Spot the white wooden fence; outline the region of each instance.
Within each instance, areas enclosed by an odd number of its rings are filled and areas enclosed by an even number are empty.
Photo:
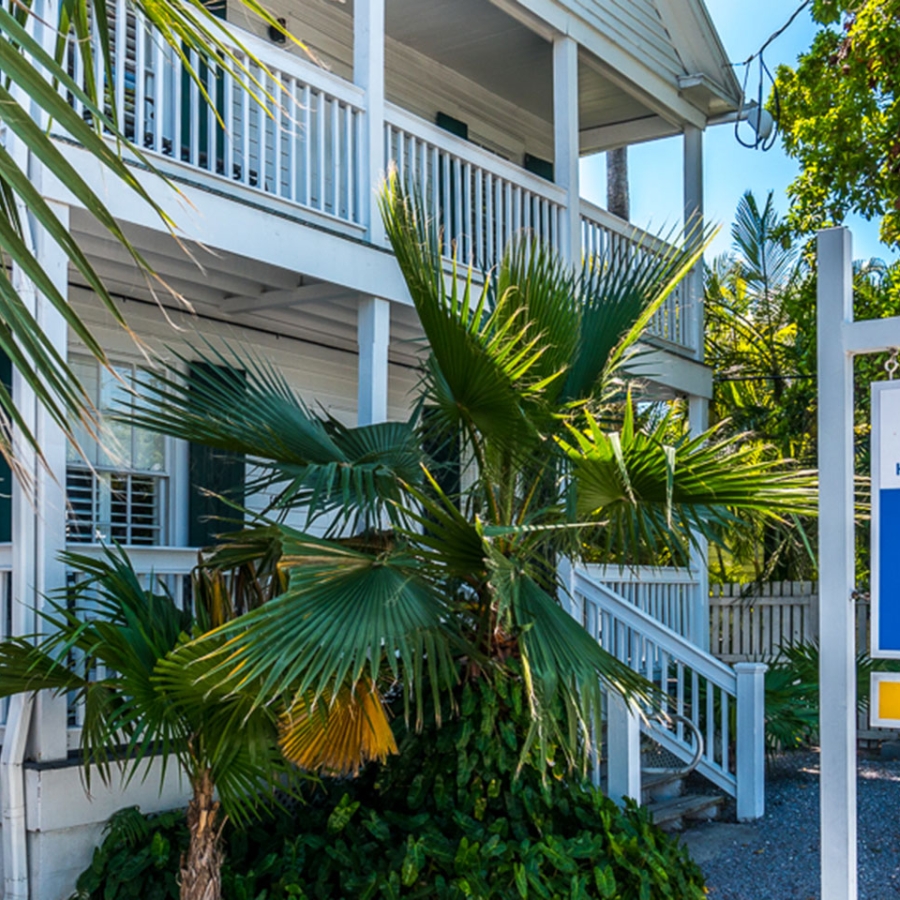
[[[731,663],[745,661],[768,661],[777,657],[782,647],[814,640],[818,637],[818,599],[814,582],[778,582],[759,585],[728,584],[711,586],[709,602],[710,624],[710,648],[719,659]]]
[[[779,658],[783,648],[800,643],[819,642],[819,601],[817,584],[813,582],[777,582],[763,585],[715,585],[710,588],[710,647],[715,656],[726,662],[769,661]],[[868,652],[871,622],[870,605],[867,596],[856,599],[855,625],[857,653]],[[870,727],[868,712],[864,710],[858,714],[857,737],[864,741],[896,740],[897,730]]]

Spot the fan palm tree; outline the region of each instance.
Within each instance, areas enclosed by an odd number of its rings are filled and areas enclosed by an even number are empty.
[[[159,280],[127,238],[98,195],[64,155],[48,130],[51,122],[96,158],[104,170],[153,209],[168,228],[174,228],[158,200],[141,184],[129,159],[159,174],[143,150],[128,141],[109,92],[115,65],[110,31],[115,11],[114,0],[21,0],[0,6],[0,122],[0,239],[4,265],[0,266],[0,347],[58,425],[73,442],[72,422],[82,420],[90,427],[94,417],[89,397],[40,324],[24,284],[12,274],[17,271],[55,308],[91,354],[106,365],[104,350],[43,269],[36,251],[39,229],[62,248],[69,261],[120,325],[127,327],[118,308],[91,263],[41,193],[34,171],[43,169],[58,180],[130,254],[148,278]],[[211,102],[202,72],[230,74],[259,101],[270,99],[263,86],[269,70],[198,0],[133,1],[128,6],[154,29],[156,39],[172,48],[200,89],[200,96]],[[27,421],[14,405],[8,388],[0,383],[0,450],[20,476],[28,475],[17,463],[10,436],[14,424],[25,442],[40,455],[40,449]],[[250,11],[278,30],[284,29],[257,0],[240,0]],[[70,54],[81,57],[78,66],[70,69]],[[83,72],[78,83],[69,72]],[[84,111],[77,114],[72,100]],[[191,53],[198,64],[190,66]]]
[[[527,684],[533,726],[523,746],[547,760],[558,745],[570,764],[584,764],[604,688],[646,700],[646,682],[601,649],[565,609],[566,589],[556,562],[598,542],[624,553],[712,536],[742,513],[765,521],[813,507],[813,477],[760,459],[745,438],[723,439],[717,430],[690,439],[671,414],[646,431],[637,426],[622,384],[623,368],[650,318],[697,256],[678,251],[666,255],[626,254],[588,261],[579,275],[527,238],[511,245],[493,276],[444,269],[437,230],[393,178],[381,200],[388,233],[430,347],[411,420],[351,428],[309,409],[271,366],[242,351],[197,350],[209,365],[237,364],[246,374],[240,380],[212,376],[184,384],[175,361],[141,385],[142,406],[130,421],[177,437],[248,455],[276,499],[258,521],[212,550],[206,564],[223,569],[265,559],[283,574],[284,591],[215,632],[196,669],[190,663],[168,669],[165,678],[174,696],[208,677],[237,691],[261,685],[258,702],[284,704],[282,747],[300,765],[335,772],[352,771],[365,756],[391,752],[390,742],[372,740],[364,752],[348,738],[323,758],[321,734],[337,714],[361,723],[358,733],[387,732],[387,701],[402,698],[406,717],[421,721],[427,697],[438,716],[450,710],[457,681],[517,671]],[[284,518],[305,509],[304,527],[289,527]]]
[[[191,786],[191,798],[186,812],[191,844],[181,863],[180,886],[182,900],[216,900],[220,897],[221,833],[227,818],[245,821],[261,814],[264,790],[287,790],[292,772],[278,748],[277,708],[254,705],[255,695],[219,689],[207,682],[189,698],[190,688],[182,685],[177,706],[159,681],[159,668],[174,651],[182,661],[195,653],[190,642],[203,628],[222,624],[222,612],[227,611],[221,579],[200,570],[194,576],[193,593],[198,616],[179,608],[172,596],[143,587],[123,551],[116,549],[100,559],[65,553],[64,561],[71,570],[82,573],[82,578],[62,601],[51,603],[43,614],[46,621],[45,636],[15,637],[0,643],[0,696],[46,689],[71,696],[84,707],[81,747],[87,784],[96,773],[107,784],[117,771],[127,781],[159,759],[162,763],[162,778],[173,760]]]

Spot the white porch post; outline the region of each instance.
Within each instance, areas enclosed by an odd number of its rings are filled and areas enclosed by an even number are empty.
[[[34,452],[26,449],[20,435],[14,435],[17,452],[32,480],[30,489],[14,478],[12,488],[12,612],[13,631],[18,634],[31,634],[42,629],[42,620],[36,615],[45,595],[65,586],[65,567],[58,559],[58,554],[65,549],[65,518],[66,440],[61,429],[37,401],[34,393],[18,370],[13,371],[13,398],[36,438],[45,458],[46,468],[39,462]],[[67,714],[65,697],[55,697],[45,692],[37,696],[32,722],[28,753],[35,760],[65,759],[67,755]],[[37,321],[65,360],[67,352],[67,326],[62,316],[45,297],[39,294],[16,266],[12,269],[14,283],[33,311]],[[63,296],[67,296],[67,258],[63,250],[42,229],[35,227],[36,257]],[[51,202],[51,207],[66,229],[69,223],[69,210],[67,206]]]
[[[683,191],[684,195],[684,226],[686,234],[691,234],[696,242],[701,241],[704,219],[703,163],[703,133],[698,127],[686,126],[684,134]],[[700,541],[699,546],[692,548],[690,564],[696,579],[695,596],[692,606],[691,641],[704,650],[709,650],[709,627],[708,549],[705,541]],[[683,294],[688,312],[687,337],[695,349],[696,358],[702,361],[704,353],[704,299],[703,266],[702,261],[689,272],[683,284]],[[692,395],[689,399],[689,426],[692,435],[700,434],[708,428],[708,399]]]
[[[641,802],[640,723],[638,715],[624,699],[612,692],[608,692],[607,743],[608,769],[607,790],[609,798],[621,806],[626,796]]]
[[[761,663],[737,663],[735,667],[736,677],[737,753],[736,757],[737,775],[736,815],[739,821],[750,821],[763,817],[765,810],[765,689],[764,676],[768,667]]]
[[[366,91],[366,108],[362,146],[363,162],[363,183],[359,186],[362,222],[367,224],[370,243],[378,245],[384,244],[385,234],[376,200],[376,194],[386,170],[386,161],[384,156],[385,52],[385,0],[356,0],[354,7],[354,47],[353,64],[354,82]]]
[[[844,227],[820,231],[817,240],[818,282],[817,318],[819,394],[818,411],[819,514],[820,740],[821,891],[823,900],[854,900],[857,896],[857,859],[856,686],[854,605],[851,600],[855,577],[854,542],[853,364],[843,342],[845,324],[853,321],[852,252],[850,232]]]
[[[375,297],[362,297],[359,302],[358,315],[358,342],[359,352],[358,375],[358,424],[363,425],[386,421],[387,417],[388,382],[388,351],[390,332],[390,301]]]
[[[686,235],[690,235],[695,243],[699,243],[703,236],[704,214],[703,165],[703,132],[695,126],[686,126],[684,131],[683,154],[684,223]],[[702,360],[704,328],[703,315],[703,301],[704,293],[702,264],[698,264],[686,277],[684,283],[686,304],[688,311],[688,325],[689,333],[685,335],[694,347],[698,359]]]
[[[562,217],[559,247],[561,256],[577,266],[581,263],[581,251],[579,160],[578,69],[578,45],[576,40],[566,34],[554,38],[553,49],[554,143],[554,173],[556,183],[567,192],[566,208]]]

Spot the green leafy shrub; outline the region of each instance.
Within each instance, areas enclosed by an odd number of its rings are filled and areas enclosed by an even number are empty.
[[[105,825],[103,842],[94,852],[90,867],[79,876],[73,900],[176,900],[180,894],[177,879],[180,855],[188,846],[188,830],[184,812],[179,810],[148,816],[143,815],[136,806],[115,813]]]
[[[460,715],[439,728],[429,727],[419,733],[401,728],[400,754],[382,766],[371,766],[356,780],[324,780],[294,817],[281,813],[272,822],[227,835],[227,860],[222,872],[225,900],[302,900],[424,898],[439,900],[529,900],[616,898],[620,900],[699,900],[705,896],[701,873],[678,841],[653,827],[646,813],[632,806],[623,811],[581,779],[557,766],[539,767],[522,750],[528,722],[527,702],[520,682],[481,680],[467,684],[459,695]],[[123,900],[132,894],[108,892],[82,895],[97,900]]]

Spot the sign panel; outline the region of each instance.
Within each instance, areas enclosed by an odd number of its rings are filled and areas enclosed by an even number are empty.
[[[900,728],[900,673],[890,673],[880,672],[871,674],[870,713],[870,726],[874,728]]]
[[[900,380],[872,383],[871,388],[872,421],[871,460],[871,655],[875,658],[900,658]]]

